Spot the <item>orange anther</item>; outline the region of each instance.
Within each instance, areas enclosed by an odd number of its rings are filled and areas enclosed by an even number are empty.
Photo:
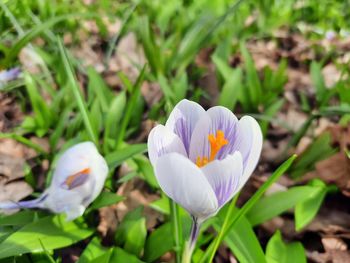
[[[215,158],[215,157],[222,147],[228,144],[228,140],[224,138],[224,132],[220,130],[218,130],[216,134],[216,138],[213,134],[209,134],[208,137],[208,139],[210,143],[211,148],[209,161],[213,161]]]
[[[215,137],[214,134],[210,134],[209,133],[208,138],[210,145],[210,155],[209,159],[206,157],[197,157],[196,164],[198,167],[202,167],[206,165],[208,163],[214,160],[216,156],[223,146],[227,145],[229,141],[225,138],[224,133],[222,130],[217,130],[216,135]]]
[[[202,167],[206,165],[209,161],[207,157],[202,157],[204,158],[198,157],[197,156],[196,164],[198,167]]]
[[[72,175],[68,176],[66,180],[65,179],[65,184],[69,187],[71,186],[77,176],[78,177],[80,175],[85,174],[89,174],[90,172],[90,168],[86,168]]]

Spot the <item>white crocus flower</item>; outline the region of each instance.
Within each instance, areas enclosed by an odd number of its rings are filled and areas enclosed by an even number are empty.
[[[87,207],[100,193],[103,187],[108,172],[108,168],[105,160],[99,153],[95,146],[92,142],[84,142],[73,146],[63,153],[57,163],[53,176],[51,184],[39,198],[31,201],[22,201],[17,203],[11,202],[6,202],[0,203],[0,209],[36,208],[47,209],[55,213],[66,213],[68,220],[72,220],[82,215]]]
[[[256,167],[262,148],[262,133],[260,127],[254,118],[245,115],[239,121],[232,112],[221,106],[213,107],[206,111],[197,103],[182,99],[175,107],[171,113],[165,125],[159,125],[151,130],[148,140],[148,151],[150,160],[154,168],[156,177],[162,190],[172,199],[190,213],[194,221],[195,229],[192,229],[192,244],[196,238],[198,231],[198,225],[206,219],[216,214],[222,206],[226,204],[244,185]]]

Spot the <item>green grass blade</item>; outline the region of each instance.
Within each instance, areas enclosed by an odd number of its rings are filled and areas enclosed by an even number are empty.
[[[87,13],[83,14],[79,13],[74,13],[70,14],[67,14],[55,17],[33,28],[21,37],[11,48],[4,58],[0,60],[0,65],[5,67],[6,68],[11,62],[15,60],[16,57],[22,48],[27,45],[30,41],[36,37],[45,30],[62,21],[72,19],[93,18],[98,16],[97,14],[91,13]]]
[[[140,95],[141,89],[141,85],[143,81],[145,74],[146,66],[145,64],[138,77],[138,78],[135,83],[130,97],[128,101],[127,106],[125,110],[125,114],[123,119],[122,120],[120,128],[116,141],[117,148],[119,147],[124,138],[128,124],[129,124],[132,114],[138,99]]]
[[[87,70],[88,77],[89,81],[88,87],[89,93],[95,93],[90,95],[93,97],[93,100],[98,100],[100,105],[101,109],[104,113],[107,112],[110,104],[111,99],[113,95],[110,89],[105,82],[101,76],[93,67],[89,67]]]
[[[293,163],[297,156],[293,155],[280,166],[269,178],[258,190],[247,202],[239,211],[239,212],[232,217],[231,213],[226,215],[232,218],[230,223],[227,228],[228,229],[222,230],[224,233],[220,235],[215,239],[212,242],[199,262],[205,262],[206,258],[210,257],[209,258],[208,262],[212,262],[214,258],[216,252],[221,242],[237,221],[250,210],[259,199],[260,199],[267,189],[283,175]]]
[[[162,57],[160,53],[160,49],[156,44],[154,38],[150,29],[150,25],[149,20],[147,16],[144,16],[139,18],[138,30],[139,37],[140,36],[144,51],[151,69],[152,73],[156,76],[160,73],[163,73],[163,66]]]
[[[279,230],[271,237],[268,243],[266,249],[266,259],[267,263],[292,263],[296,262],[301,263],[306,263],[307,261],[306,257],[305,250],[301,242],[294,242],[286,244],[282,239],[282,236]]]
[[[104,145],[103,143],[104,154],[109,153],[111,148],[115,148],[114,147],[110,147],[110,140],[114,140],[113,141],[112,145],[114,145],[114,141],[118,134],[118,127],[121,121],[126,105],[126,95],[124,91],[123,91],[114,98],[111,103],[108,110],[105,122],[104,141],[103,139]]]
[[[228,246],[239,262],[254,263],[266,263],[264,253],[257,237],[253,230],[252,226],[247,219],[243,216],[240,220],[238,220],[236,224],[233,228],[231,232],[229,232],[224,241],[226,244]],[[214,223],[214,227],[218,232],[220,229],[220,225]],[[251,252],[254,251],[254,253]]]
[[[98,140],[97,136],[94,132],[93,128],[92,123],[89,118],[89,116],[86,104],[80,91],[73,70],[66,52],[64,47],[61,41],[58,38],[58,44],[60,52],[61,58],[63,62],[68,79],[69,83],[76,101],[81,114],[82,114],[83,119],[85,127],[87,131],[91,141],[93,141],[98,147]]]
[[[141,1],[136,1],[129,10],[127,14],[122,22],[122,26],[119,31],[112,39],[109,43],[107,53],[106,51],[105,65],[108,65],[112,56],[114,50],[121,36],[123,35],[127,28],[126,26],[131,18],[133,13],[140,2]]]
[[[108,165],[111,170],[118,166],[119,165],[124,161],[128,159],[137,154],[144,153],[147,149],[147,145],[145,144],[133,144],[135,145],[130,145],[124,148],[120,149],[117,150],[107,155],[106,156],[105,158]]]
[[[93,234],[93,230],[89,229],[85,225],[73,221],[69,222],[65,222],[64,216],[60,215],[49,216],[30,223],[16,231],[0,244],[0,259],[8,257],[32,252],[33,251],[39,252],[43,251],[42,244],[44,244],[45,248],[49,250],[65,247],[84,239]]]
[[[275,217],[291,208],[296,206],[296,204],[306,201],[315,196],[319,192],[320,188],[311,186],[298,186],[290,188],[286,191],[280,191],[273,194],[260,199],[246,215],[247,219],[248,219],[252,226],[258,225],[274,217]]]

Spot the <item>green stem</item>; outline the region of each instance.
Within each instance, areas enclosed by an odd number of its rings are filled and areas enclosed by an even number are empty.
[[[174,248],[176,259],[176,263],[180,263],[181,261],[181,246],[182,234],[181,236],[182,230],[181,223],[180,221],[178,207],[176,203],[172,200],[170,200],[170,210],[172,221],[173,230],[174,236],[174,240],[175,244]]]
[[[216,252],[220,244],[224,237],[224,233],[225,234],[227,230],[229,225],[229,221],[232,220],[234,211],[235,210],[235,206],[239,196],[239,194],[237,194],[232,200],[230,204],[224,220],[223,224],[219,233],[219,234],[214,241],[213,249],[209,250],[211,251],[210,259],[209,262],[212,262],[214,258]]]
[[[191,263],[191,259],[197,240],[201,223],[197,220],[198,219],[193,217],[192,220],[193,220],[192,223],[190,237],[186,244],[183,254],[182,261],[182,263]]]
[[[183,253],[182,262],[183,263],[191,263],[191,259],[193,251],[190,246],[190,242],[188,241],[187,240],[186,245]]]

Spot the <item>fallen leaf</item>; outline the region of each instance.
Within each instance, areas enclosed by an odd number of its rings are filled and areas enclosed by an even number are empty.
[[[333,184],[337,185],[344,195],[350,197],[350,160],[344,151],[348,149],[350,142],[350,127],[343,127],[339,125],[333,125],[326,130],[330,132],[332,137],[333,145],[339,147],[339,152],[333,155],[326,159],[320,161],[315,164],[315,170],[306,174],[302,180],[309,180],[313,178],[320,178],[328,184]]]
[[[335,263],[343,263],[350,262],[350,253],[347,249],[347,247],[346,243],[342,240],[338,238],[332,237],[326,237],[322,238],[322,243],[324,247],[325,251],[325,253],[321,253],[314,251],[311,253],[307,253],[308,258],[318,263],[326,263],[330,262]]]
[[[27,159],[25,160],[31,159],[37,156],[38,155],[34,150],[23,145],[12,139],[6,139],[8,138],[4,139],[0,139],[0,153],[11,156],[14,158],[18,158]]]
[[[5,177],[5,181],[8,182],[20,178],[24,177],[24,170],[25,160],[22,158],[13,158],[13,156],[7,155],[0,153],[0,175],[4,176]]]
[[[308,180],[314,178],[319,178],[328,184],[335,184],[339,187],[343,194],[350,197],[350,160],[343,151],[336,154],[324,160],[320,161],[315,164],[315,171],[306,174],[303,179]]]
[[[155,104],[160,101],[161,97],[162,99],[163,94],[160,87],[159,83],[150,83],[146,81],[144,81],[141,87],[141,92],[149,108],[150,108]]]
[[[329,252],[334,250],[338,250],[345,251],[347,250],[347,246],[346,244],[342,239],[334,237],[325,237],[323,238],[322,239],[322,243],[326,252]]]
[[[22,181],[17,181],[6,184],[3,184],[4,182],[0,185],[0,201],[12,201],[16,202],[30,195],[33,191],[32,189],[26,182]]]
[[[322,74],[324,77],[324,79],[326,87],[331,88],[338,82],[341,76],[341,72],[338,70],[334,64],[327,64],[322,70]]]
[[[6,132],[10,130],[21,122],[23,118],[23,115],[18,104],[16,102],[14,97],[9,94],[1,93],[0,94],[0,110],[1,108],[0,115],[0,132]]]
[[[119,40],[118,46],[115,49],[115,51],[109,62],[108,68],[107,70],[115,73],[121,71],[127,75],[132,81],[136,80],[140,70],[138,67],[142,67],[146,63],[146,59],[142,49],[138,44],[137,39],[134,33],[129,33]]]
[[[343,127],[343,126],[338,125],[334,125],[328,129],[330,132],[332,136],[333,142],[335,145],[340,146],[340,150],[343,151],[347,150],[350,145],[350,126]]]

